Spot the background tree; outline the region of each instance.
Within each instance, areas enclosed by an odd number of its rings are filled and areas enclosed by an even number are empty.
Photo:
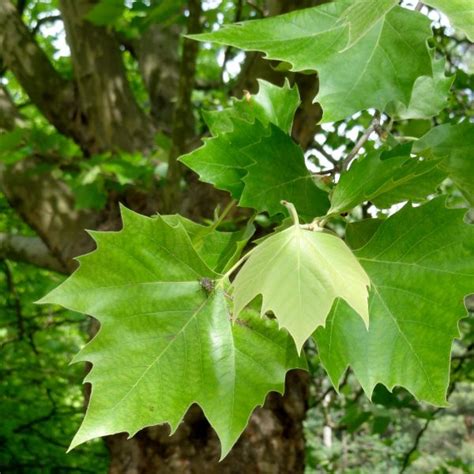
[[[323,163],[340,165],[336,157],[349,151],[365,131],[358,128],[360,121],[347,119],[326,130],[317,125],[322,113],[319,105],[311,103],[319,87],[316,76],[281,72],[256,53],[243,54],[230,47],[207,46],[182,38],[181,34],[210,30],[214,25],[278,14],[324,1],[211,2],[201,1],[122,2],[89,0],[49,2],[0,0],[0,62],[3,79],[0,85],[0,184],[5,214],[0,242],[0,255],[4,260],[4,274],[6,315],[5,354],[10,389],[22,383],[24,367],[36,360],[41,368],[54,367],[74,351],[66,344],[80,345],[84,340],[85,327],[76,316],[31,307],[30,302],[46,291],[38,279],[47,277],[43,270],[24,270],[17,262],[24,262],[65,275],[77,268],[73,257],[88,252],[95,245],[83,229],[114,230],[120,227],[118,202],[144,214],[176,212],[202,222],[226,217],[229,229],[239,228],[239,222],[250,214],[232,209],[230,216],[221,216],[229,197],[203,184],[176,160],[180,155],[197,147],[207,132],[198,112],[199,108],[227,104],[231,96],[257,91],[257,77],[282,85],[285,77],[298,85],[303,101],[294,123],[293,136],[305,150],[309,150],[318,171],[330,175]],[[110,459],[110,472],[247,472],[302,472],[306,453],[302,429],[309,403],[326,411],[334,409],[341,420],[335,430],[330,421],[325,424],[341,438],[378,418],[361,403],[357,393],[340,407],[331,408],[337,399],[326,386],[327,381],[315,372],[311,386],[308,377],[298,372],[289,373],[286,397],[271,395],[263,408],[257,410],[239,443],[222,463],[218,465],[219,441],[197,407],[193,408],[176,434],[169,438],[166,426],[146,429],[128,442],[122,434],[106,438]],[[56,393],[70,392],[68,404],[79,417],[79,393],[64,379],[42,389],[45,415],[13,420],[12,432],[58,439],[53,431],[70,419],[57,408]],[[440,123],[455,121],[460,116],[471,116],[468,91],[473,78],[464,70],[458,73],[447,110],[435,119]],[[62,470],[72,469],[97,472],[96,456],[105,470],[104,452],[98,442],[67,458],[60,456],[49,461]],[[469,43],[438,28],[436,48],[449,53],[449,67],[452,72],[469,61],[464,56]],[[31,470],[42,454],[31,449],[30,461],[7,440],[3,442],[10,450],[6,463],[17,462],[13,469]],[[421,120],[397,123],[405,135],[422,135],[428,125]],[[260,215],[256,221],[261,235],[270,231],[274,223]],[[13,363],[13,347],[25,352],[24,365]],[[463,361],[473,353],[470,346],[458,353]],[[409,465],[410,447],[408,442],[406,463],[402,451],[398,463]],[[56,331],[63,345],[49,346]],[[411,398],[402,408],[419,410]],[[34,431],[37,423],[50,423],[50,428]],[[69,48],[57,43],[63,39],[63,27]],[[92,322],[87,330],[91,335],[98,329]],[[334,468],[345,469],[350,463],[346,460]],[[453,189],[452,200],[463,198]],[[369,129],[371,116],[364,112]],[[73,378],[81,378],[76,366]],[[349,409],[355,404],[357,417]]]

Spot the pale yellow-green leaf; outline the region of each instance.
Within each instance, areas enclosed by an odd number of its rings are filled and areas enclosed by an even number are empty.
[[[272,311],[275,315],[281,327],[285,327],[292,336],[299,350],[317,327],[324,325],[334,300],[339,297],[344,299],[361,317],[368,326],[368,294],[369,278],[351,251],[340,238],[332,234],[320,231],[310,231],[295,225],[263,241],[253,252],[233,282],[234,288],[235,318],[249,302],[259,295],[263,296],[261,314]]]

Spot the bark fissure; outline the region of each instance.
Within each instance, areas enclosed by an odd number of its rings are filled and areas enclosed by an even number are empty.
[[[75,81],[78,90],[80,113],[82,120],[82,127],[87,136],[82,146],[89,153],[120,150],[131,151],[139,150],[146,151],[151,148],[153,141],[154,127],[149,117],[141,110],[134,97],[126,76],[124,65],[116,36],[103,27],[92,24],[85,17],[96,2],[89,0],[61,0],[60,6],[66,30],[67,39],[71,50]]]
[[[79,143],[82,139],[82,130],[75,125],[74,116],[76,105],[74,87],[72,83],[60,76],[51,63],[46,55],[37,44],[32,34],[21,20],[18,10],[10,0],[0,0],[0,54],[3,64],[14,74],[18,81],[38,108],[51,123],[62,133],[71,137]]]

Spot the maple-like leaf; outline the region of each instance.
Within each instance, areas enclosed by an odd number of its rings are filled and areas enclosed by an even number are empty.
[[[215,137],[204,140],[204,145],[188,154],[181,156],[179,160],[199,175],[201,181],[211,184],[218,189],[228,191],[236,199],[240,199],[244,186],[242,179],[246,174],[246,166],[252,164],[252,160],[244,152],[246,147],[258,142],[262,138],[271,131],[259,121],[251,122],[237,118],[232,118],[232,131],[220,133]]]
[[[369,397],[379,382],[391,390],[396,386],[404,386],[418,399],[438,405],[445,405],[449,374],[450,351],[453,339],[459,335],[458,322],[467,313],[463,303],[464,296],[474,291],[474,227],[463,222],[465,209],[447,210],[443,198],[437,198],[424,205],[414,208],[408,205],[385,221],[366,228],[374,232],[366,244],[354,252],[370,278],[371,286],[369,305],[370,324],[368,330],[355,312],[342,300],[336,301],[325,327],[318,329],[315,334],[321,360],[336,388],[349,364]]]
[[[293,90],[287,84],[282,88],[262,84],[257,102],[253,105],[245,100],[237,102],[234,107],[213,113],[207,117],[211,130],[217,135],[210,139],[205,139],[205,144],[200,148],[179,158],[184,164],[199,174],[201,180],[223,190],[229,191],[234,198],[238,200],[240,206],[253,208],[260,212],[266,211],[272,216],[283,212],[280,200],[288,200],[295,204],[303,216],[311,218],[325,214],[329,206],[327,193],[317,186],[316,180],[306,167],[303,151],[288,134],[299,99]],[[280,120],[277,119],[277,111],[285,110]]]
[[[460,124],[447,124],[441,125],[432,129],[415,143],[413,147],[413,151],[427,158],[441,160],[439,166],[452,180],[457,185],[471,205],[474,205],[474,162],[472,150],[474,149],[474,124],[466,121]]]
[[[383,111],[390,102],[409,103],[415,81],[421,76],[432,76],[431,56],[427,44],[427,39],[432,36],[429,19],[423,15],[397,6],[391,9],[383,7],[380,18],[363,34],[357,25],[365,25],[364,21],[356,22],[353,18],[358,18],[356,5],[352,1],[342,0],[312,8],[295,11],[281,16],[229,25],[215,32],[191,36],[195,39],[233,46],[247,50],[265,52],[268,58],[284,61],[292,65],[294,71],[317,70],[320,78],[320,89],[317,98],[324,110],[323,121],[329,122],[342,119],[358,111],[373,107]],[[350,39],[350,26],[357,28],[356,43]],[[372,24],[370,17],[367,24]]]
[[[347,24],[349,28],[349,40],[346,48],[350,47],[366,34],[373,26],[391,10],[394,6],[398,4],[398,0],[354,0],[348,8],[344,10],[339,21],[342,24]]]
[[[85,381],[92,383],[92,393],[85,418],[72,443],[71,448],[93,438],[126,431],[131,436],[144,427],[167,422],[175,431],[188,409],[193,403],[199,404],[221,440],[222,457],[228,452],[244,429],[255,406],[261,405],[268,391],[283,391],[286,372],[292,368],[304,367],[304,360],[300,359],[288,334],[278,329],[274,321],[262,320],[250,311],[242,313],[232,325],[228,300],[221,284],[215,283],[220,276],[209,268],[197,253],[189,237],[190,226],[181,221],[159,217],[147,218],[122,208],[123,231],[92,233],[98,247],[96,251],[80,258],[80,267],[73,275],[39,302],[56,304],[96,317],[102,325],[98,333],[73,361],[90,361],[93,366]]]
[[[281,327],[286,328],[293,338],[299,351],[316,328],[324,325],[334,300],[338,297],[344,298],[360,316],[362,324],[368,324],[368,290],[369,278],[350,250],[340,238],[328,232],[306,230],[297,225],[293,226],[266,239],[255,248],[233,282],[235,310],[236,315],[258,295],[263,295],[261,314],[272,310]]]
[[[410,157],[410,146],[400,146],[390,151],[378,150],[370,153],[354,161],[349,170],[342,174],[331,195],[331,207],[328,213],[335,214],[351,210],[356,206],[366,201],[371,201],[377,206],[383,208],[389,207],[394,204],[406,200],[420,200],[425,198],[434,191],[447,174],[437,168],[438,160],[425,160]]]

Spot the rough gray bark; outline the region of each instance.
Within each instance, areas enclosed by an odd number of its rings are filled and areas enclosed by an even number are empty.
[[[41,112],[60,132],[80,142],[82,138],[82,128],[77,126],[75,119],[76,106],[73,84],[60,76],[51,64],[48,58],[35,41],[33,36],[22,21],[16,8],[10,0],[0,0],[0,55],[3,63],[14,75]]]
[[[1,83],[0,86],[0,131],[4,130],[5,131],[11,130],[13,128],[22,124],[23,122],[20,115],[7,90]]]
[[[174,99],[177,95],[179,76],[180,59],[179,54],[179,44],[181,29],[178,25],[165,26],[161,25],[151,25],[134,46],[134,52],[137,58],[140,72],[148,92],[151,108],[151,115],[160,130],[170,135],[172,129],[172,122],[174,110]]]
[[[87,136],[86,140],[81,143],[83,149],[89,153],[120,150],[132,151],[137,150],[145,151],[152,146],[154,127],[149,117],[145,115],[136,102],[126,76],[121,54],[116,37],[104,28],[93,24],[84,18],[97,1],[91,0],[61,0],[60,5],[69,45],[71,49],[75,83],[78,91],[80,114],[83,129]]]
[[[52,176],[50,172],[41,172],[37,170],[38,162],[41,158],[24,159],[12,167],[0,167],[0,187],[11,205],[27,224],[36,231],[55,258],[60,262],[62,267],[70,271],[75,270],[76,264],[73,258],[91,249],[91,240],[84,229],[98,228],[101,216],[94,212],[78,211],[74,208],[74,199],[71,191],[66,185]]]

